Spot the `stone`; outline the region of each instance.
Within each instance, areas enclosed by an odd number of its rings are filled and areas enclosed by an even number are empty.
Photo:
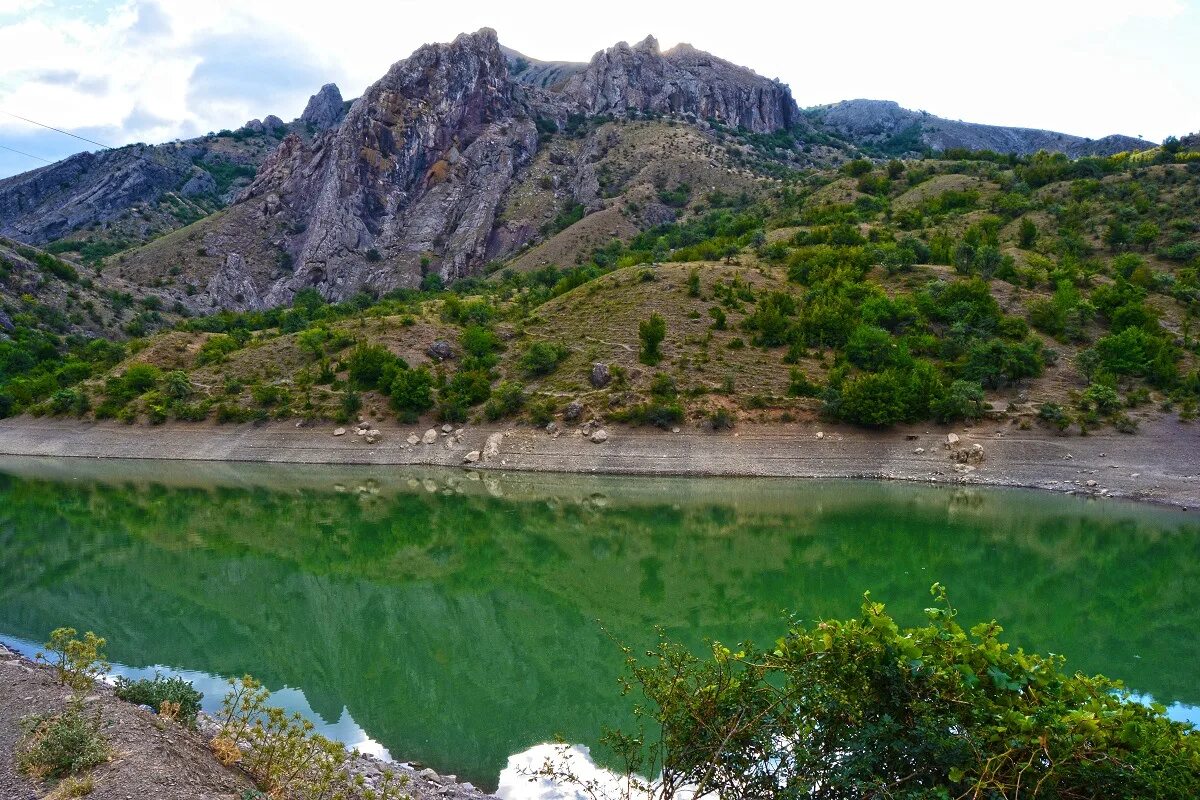
[[[454,351],[450,344],[444,340],[437,340],[430,344],[425,351],[432,360],[440,362],[454,358]]]
[[[334,428],[333,435],[334,437],[340,436],[344,436],[347,432],[346,428],[342,427]]]
[[[479,461],[481,457],[480,451],[476,450],[467,453],[463,458],[463,463],[475,463]]]
[[[918,447],[913,450],[914,455],[915,454],[919,454],[918,455],[926,453],[925,452],[925,448],[921,447]]]
[[[423,436],[421,441],[426,445],[434,443],[438,437],[438,433],[436,429],[431,428],[426,431]]]
[[[366,442],[369,444],[373,444],[382,438],[382,433],[377,429],[368,429],[364,434]]]
[[[609,437],[607,431],[603,429],[599,429],[590,435],[590,441],[597,444],[606,442]]]
[[[819,440],[823,440],[825,436],[824,432],[818,432],[815,434],[815,438]]]
[[[1094,487],[1097,485],[1097,481],[1093,479],[1090,479],[1085,482],[1087,487]]]
[[[547,423],[544,429],[547,433],[552,435],[558,432],[558,426],[554,421]]]
[[[590,375],[590,382],[593,387],[597,389],[601,389],[607,387],[611,382],[612,378],[609,366],[605,363],[594,363]]]
[[[367,429],[363,427],[355,427],[355,434],[359,436],[363,436],[367,434]]]
[[[500,447],[504,437],[503,433],[497,432],[488,436],[481,454],[481,459],[486,462],[499,456],[500,452]]]
[[[454,429],[452,425],[446,422],[441,428],[441,433],[444,435],[448,435],[453,432]]]
[[[406,439],[407,444],[411,446],[415,446],[421,442],[421,438],[414,433],[408,435]]]
[[[961,440],[958,434],[954,433],[948,433],[946,437],[946,442],[948,446],[952,447],[958,444]]]
[[[341,120],[344,106],[343,98],[338,87],[331,83],[322,86],[318,93],[311,96],[300,118],[301,122],[319,131],[325,131],[336,127]]]
[[[577,401],[571,401],[565,408],[563,414],[563,418],[565,422],[573,423],[578,421],[581,417],[583,412],[583,407],[581,403]]]

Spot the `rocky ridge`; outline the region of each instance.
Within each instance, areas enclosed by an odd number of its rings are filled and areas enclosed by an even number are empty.
[[[831,132],[861,145],[881,147],[896,153],[917,152],[927,148],[937,151],[958,148],[1028,155],[1041,150],[1064,153],[1070,157],[1105,156],[1124,151],[1150,149],[1154,144],[1130,136],[1114,135],[1095,140],[1046,130],[969,123],[942,118],[924,112],[906,109],[893,101],[857,99],[809,109],[807,113],[811,120]]]

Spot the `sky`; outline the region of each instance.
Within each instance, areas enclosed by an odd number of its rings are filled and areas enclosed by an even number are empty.
[[[457,0],[453,3],[340,0],[0,0],[0,178],[56,159],[94,146],[19,120],[17,114],[111,146],[187,138],[275,114],[290,121],[323,83],[334,82],[351,99],[420,45],[486,26],[497,29],[501,43],[538,59],[587,61],[593,53],[619,41],[637,42],[652,32],[664,48],[683,41],[788,84],[801,107],[853,98],[888,99],[950,119],[1043,128],[1096,138],[1118,132],[1157,141],[1200,128],[1200,0],[1007,0],[1001,3],[966,0],[869,0],[710,3],[607,0],[591,3]]]

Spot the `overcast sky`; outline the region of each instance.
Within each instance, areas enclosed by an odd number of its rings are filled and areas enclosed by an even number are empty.
[[[501,42],[538,59],[582,60],[620,40],[635,42],[652,32],[665,47],[685,41],[789,84],[801,107],[859,97],[895,100],[908,107],[967,121],[1046,128],[1093,137],[1119,132],[1155,140],[1200,129],[1200,0],[1008,0],[1004,3],[945,0],[806,2],[664,2],[605,0],[594,3],[458,0],[454,3],[336,0],[0,0],[0,145],[51,160],[94,147],[7,116],[14,113],[112,145],[190,137],[275,113],[286,120],[297,117],[310,94],[332,81],[351,99],[419,45],[487,26],[497,29]],[[0,177],[35,168],[43,162],[0,149]]]

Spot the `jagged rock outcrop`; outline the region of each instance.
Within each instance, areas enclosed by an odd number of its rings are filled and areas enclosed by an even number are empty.
[[[628,109],[646,112],[693,115],[700,119],[715,119],[724,124],[763,133],[790,127],[800,115],[787,85],[761,77],[749,69],[732,64],[683,43],[665,52],[660,51],[657,40],[650,36],[635,46],[622,43],[596,54],[586,68],[570,77],[562,92],[587,113],[626,113]]]
[[[1114,135],[1095,140],[1045,130],[987,125],[950,120],[903,108],[897,102],[858,99],[807,110],[810,118],[820,126],[856,144],[880,146],[895,152],[918,151],[928,148],[938,151],[954,148],[961,148],[1027,155],[1042,150],[1064,153],[1071,157],[1110,155],[1117,152],[1146,150],[1155,145],[1133,137]]]
[[[363,288],[385,290],[419,283],[425,271],[434,270],[447,280],[466,275],[485,255],[501,201],[517,171],[537,150],[537,132],[533,121],[517,97],[494,31],[485,29],[447,44],[427,45],[396,65],[355,102],[338,128],[309,142],[291,134],[263,165],[257,178],[238,201],[255,209],[259,227],[271,225],[282,232],[278,245],[296,266],[294,272],[250,294],[243,285],[237,288],[246,305],[272,305],[286,301],[300,288],[314,286],[331,299],[342,299]],[[219,284],[209,284],[220,304],[233,304],[227,290],[235,285],[228,255],[250,258],[250,253],[227,253]]]
[[[324,131],[337,127],[343,117],[344,103],[341,93],[336,84],[331,83],[322,86],[320,90],[310,98],[299,119],[303,123],[319,131]]]

